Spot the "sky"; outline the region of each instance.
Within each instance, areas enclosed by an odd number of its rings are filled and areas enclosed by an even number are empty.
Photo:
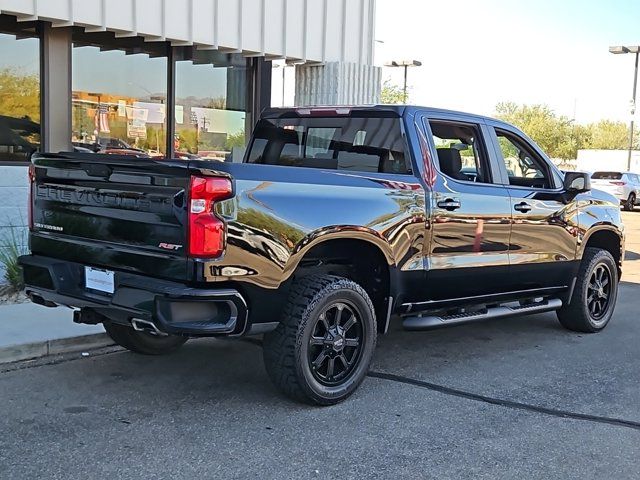
[[[583,123],[607,119],[628,121],[633,77],[633,55],[613,55],[608,52],[608,45],[640,45],[640,0],[376,0],[375,62],[381,66],[388,60],[415,59],[422,61],[423,66],[409,69],[410,103],[492,115],[499,101],[533,104],[547,104],[559,114]],[[126,57],[127,74],[114,66],[121,61],[104,54],[99,64],[84,58],[90,69],[74,72],[74,88],[103,89],[118,87],[118,93],[141,97],[164,90],[164,59],[147,62],[143,70],[135,68],[137,55]],[[20,64],[25,72],[38,71],[37,40],[27,39],[14,43],[11,35],[12,48],[3,50],[0,66]],[[201,75],[183,78],[187,90],[203,96],[214,85],[224,94],[224,82],[201,81]],[[281,103],[282,69],[274,69],[274,106]],[[402,85],[402,69],[383,68],[383,79],[391,78],[394,83]],[[289,67],[285,72],[288,98],[293,101],[294,71]],[[75,59],[89,54],[89,48],[73,50]],[[0,47],[10,36],[0,35]]]
[[[608,52],[609,45],[640,45],[640,0],[446,0],[376,0],[375,62],[379,66],[390,60],[413,59],[422,61],[423,66],[409,69],[410,103],[492,115],[498,102],[511,101],[521,104],[547,104],[556,112],[582,124],[605,119],[628,121],[633,79],[634,55],[613,55]],[[403,81],[401,68],[383,68],[383,80],[389,78],[401,87]]]

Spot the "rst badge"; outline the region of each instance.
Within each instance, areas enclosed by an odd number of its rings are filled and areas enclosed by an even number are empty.
[[[182,245],[173,244],[167,243],[160,243],[158,246],[163,249],[167,250],[176,251],[182,248]]]

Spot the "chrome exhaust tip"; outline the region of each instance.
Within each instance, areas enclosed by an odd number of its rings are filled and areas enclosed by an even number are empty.
[[[153,322],[146,320],[133,318],[131,320],[131,324],[134,330],[141,332],[151,333],[151,334],[159,336],[167,336],[169,335],[159,330]]]

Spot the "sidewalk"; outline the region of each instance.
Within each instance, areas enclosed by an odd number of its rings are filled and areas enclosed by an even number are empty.
[[[72,322],[72,310],[65,307],[49,308],[30,303],[4,305],[0,305],[0,364],[22,360],[41,357],[46,355],[64,353],[105,346],[114,344],[105,333],[101,325],[80,325]]]

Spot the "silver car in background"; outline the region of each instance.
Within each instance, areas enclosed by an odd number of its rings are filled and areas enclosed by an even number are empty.
[[[591,181],[593,187],[611,194],[618,198],[623,206],[624,210],[631,211],[640,200],[640,174],[626,172],[604,171],[597,171],[592,174]]]

